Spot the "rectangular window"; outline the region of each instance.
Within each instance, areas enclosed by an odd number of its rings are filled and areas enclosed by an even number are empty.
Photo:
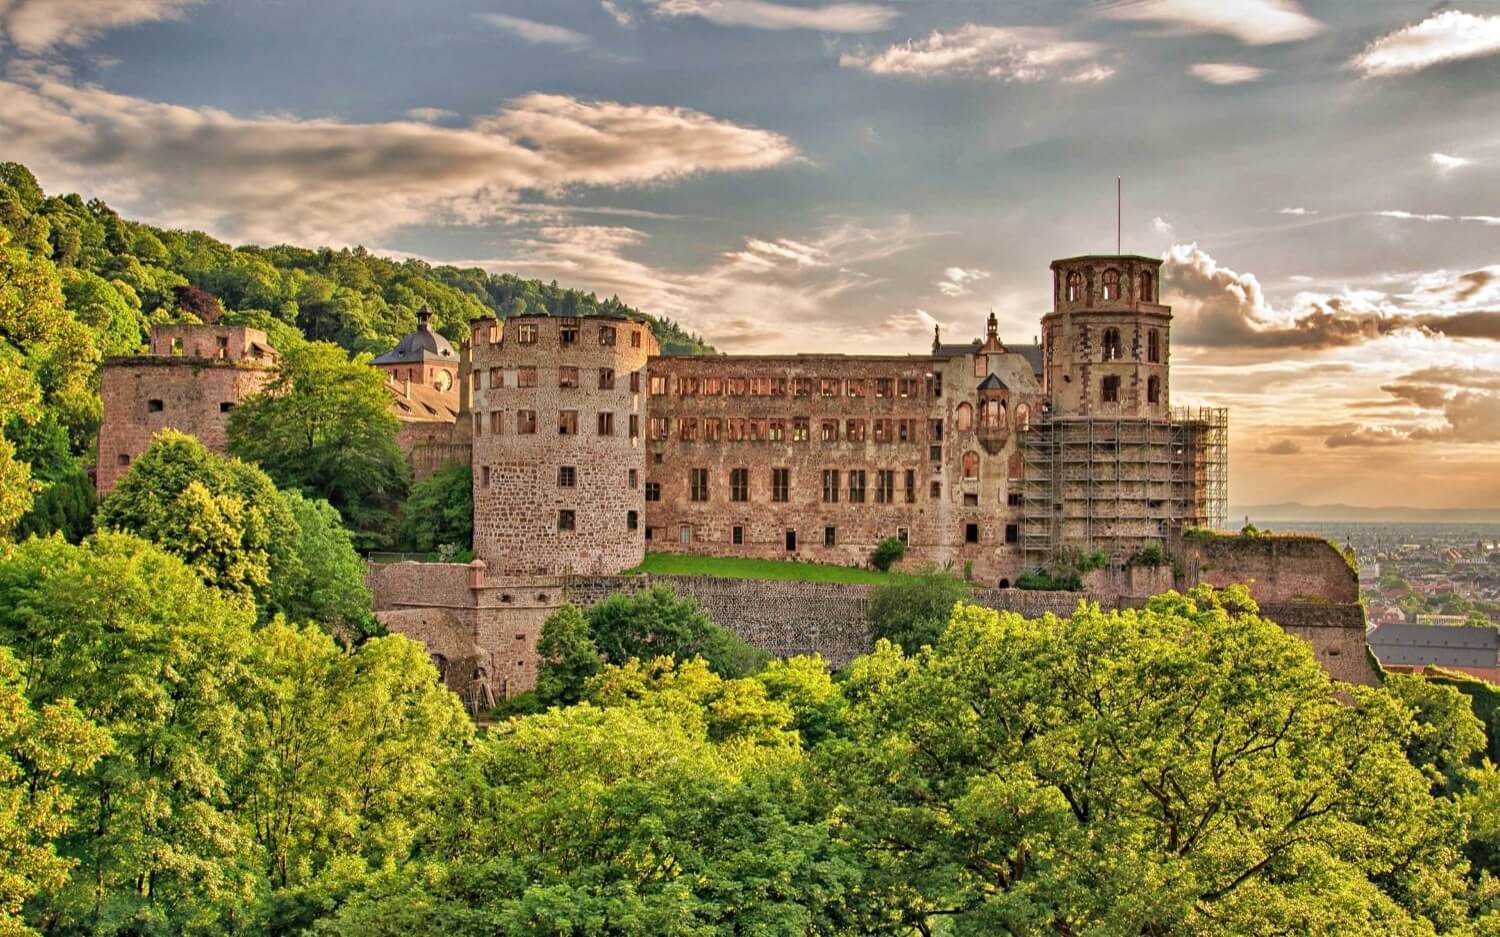
[[[661,491],[659,483],[651,482],[647,482],[645,486],[644,499],[648,502],[661,502]]]
[[[568,509],[559,510],[557,526],[559,531],[570,532],[576,529],[575,511]]]
[[[669,432],[669,426],[668,419],[664,417],[650,417],[649,430],[650,438],[654,440],[664,440],[668,438]]]
[[[696,441],[698,437],[698,420],[694,417],[678,418],[677,424],[678,436],[680,441],[691,442]]]
[[[1007,506],[1016,507],[1024,506],[1024,496],[1020,493],[1016,492],[1012,492],[1007,495]]]
[[[571,488],[576,487],[576,468],[572,466],[560,466],[558,470],[558,487],[565,488]]]
[[[490,480],[491,470],[489,466],[483,466],[481,470],[481,487],[487,488],[490,487]]]
[[[805,418],[795,418],[793,422],[792,437],[793,442],[805,443],[809,440],[810,432],[809,421]]]
[[[785,503],[789,501],[790,473],[789,468],[773,468],[772,473],[772,502]]]
[[[631,329],[631,347],[636,348],[641,347],[642,336],[641,335],[641,331],[637,329]]]
[[[629,438],[634,439],[639,438],[640,433],[639,416],[635,414],[630,414],[628,424]]]
[[[493,435],[499,435],[502,431],[503,410],[494,410],[490,412],[490,430]]]
[[[692,528],[688,525],[681,525],[679,528],[679,542],[683,545],[688,545],[692,543]]]
[[[735,545],[743,545],[744,541],[744,530],[743,526],[732,526],[732,543]]]
[[[726,383],[726,394],[729,396],[745,396],[747,391],[747,380],[744,378],[729,378]]]
[[[488,386],[492,389],[497,389],[504,386],[502,369],[498,367],[492,367],[488,369]]]
[[[534,367],[521,367],[517,369],[517,386],[521,388],[531,388],[537,386],[537,369]]]
[[[679,396],[686,397],[690,397],[697,396],[699,392],[699,379],[695,376],[685,376],[679,378],[677,382],[677,392]]]
[[[840,396],[841,384],[841,380],[832,378],[821,378],[819,384],[819,393],[821,397],[828,398]]]
[[[769,428],[769,421],[764,419],[752,420],[748,422],[748,438],[753,442],[764,442],[768,438]]]
[[[690,499],[694,502],[705,502],[709,500],[708,468],[692,468],[690,472]]]
[[[942,486],[940,481],[935,480],[931,482],[930,489],[930,497],[934,499],[940,499],[941,497]]]
[[[147,412],[152,413],[163,412],[164,408],[164,403],[162,399],[149,399],[147,402]]]
[[[862,379],[856,380],[852,379],[847,382],[847,395],[851,398],[863,398],[866,394],[866,381]]]
[[[483,433],[483,414],[476,412],[473,416],[473,432],[475,437],[482,437]]]
[[[229,341],[227,337],[223,336],[218,336],[217,340],[218,358],[225,359],[228,357]]]
[[[767,439],[771,442],[775,442],[779,443],[785,441],[785,421],[778,419],[773,419],[768,421],[767,427]]]
[[[598,378],[598,386],[600,390],[613,390],[615,387],[615,371],[611,368],[600,368]]]
[[[704,396],[720,396],[723,392],[723,379],[718,377],[709,377],[702,380],[702,391]]]
[[[638,470],[634,469],[629,469],[627,473],[627,481],[629,489],[636,490],[639,484]]]
[[[824,543],[825,547],[834,547],[836,544],[836,528],[828,525],[824,530]]]
[[[864,503],[866,492],[866,472],[862,470],[849,470],[848,475],[848,499],[850,503]]]
[[[576,367],[560,367],[558,370],[558,384],[559,388],[577,388],[579,385],[579,369]]]
[[[980,543],[979,525],[976,523],[969,523],[965,525],[965,544],[976,544]]]
[[[914,378],[901,378],[898,383],[898,393],[901,398],[913,398],[918,396],[920,386],[918,380]]]
[[[652,375],[649,379],[649,394],[652,396],[664,396],[667,392],[667,377],[658,375]]]
[[[235,403],[226,401],[219,404],[219,409],[221,413],[229,413],[234,409]]]
[[[746,438],[747,432],[747,421],[742,419],[730,419],[726,421],[726,438],[731,442],[737,442],[742,441]]]
[[[824,503],[837,503],[839,499],[840,477],[840,471],[832,469],[825,469],[822,474],[822,498]]]
[[[1101,401],[1107,403],[1118,402],[1119,394],[1120,378],[1117,376],[1108,376],[1103,378],[1101,392]]]
[[[850,419],[846,421],[845,436],[846,440],[850,442],[863,442],[865,439],[865,421],[857,419]]]
[[[703,418],[702,424],[703,440],[709,442],[718,442],[722,437],[722,429],[723,421],[721,417]]]
[[[909,504],[915,503],[916,497],[916,474],[914,470],[906,470],[905,475],[905,502]]]
[[[537,342],[538,334],[536,323],[524,323],[517,326],[517,340],[518,344],[527,345],[534,344]]]
[[[599,436],[612,436],[614,432],[613,412],[600,412],[597,417],[597,431]]]
[[[888,398],[892,396],[892,379],[888,378],[878,378],[874,380],[874,396],[877,398]]]
[[[889,504],[894,502],[895,472],[891,470],[879,470],[877,474],[876,503]]]
[[[917,421],[913,420],[905,419],[898,421],[897,427],[897,441],[904,444],[915,441],[917,432]]]
[[[730,470],[730,501],[735,502],[748,502],[749,470],[745,468],[736,468]]]
[[[905,527],[900,527],[897,531],[897,538],[902,543],[909,546],[910,544],[910,535],[909,528]]]
[[[537,434],[537,416],[535,411],[531,410],[519,410],[517,413],[517,433],[523,435]]]
[[[977,493],[965,493],[963,496],[963,502],[966,507],[977,507],[979,504],[979,497]]]
[[[629,391],[632,393],[638,393],[640,388],[640,373],[637,371],[631,371],[629,378]]]
[[[872,421],[873,426],[874,440],[877,443],[889,443],[894,441],[894,426],[893,421],[886,419],[876,419]]]
[[[932,395],[933,399],[941,399],[943,391],[943,381],[941,372],[933,375],[931,383]]]
[[[839,425],[837,420],[824,420],[821,424],[821,439],[823,443],[837,443],[839,436]]]
[[[637,530],[639,525],[638,514],[634,509],[627,512],[627,530],[632,531]]]
[[[577,319],[564,319],[559,333],[561,345],[572,345],[578,343],[579,333],[579,327]]]
[[[786,378],[782,377],[771,378],[770,396],[782,397],[787,395],[788,387],[788,382]]]
[[[943,420],[939,419],[937,420],[931,420],[929,424],[929,439],[935,442],[943,440]]]
[[[793,395],[796,397],[809,397],[812,395],[813,383],[811,378],[800,377],[793,380]]]
[[[1007,524],[1005,530],[1005,542],[1013,546],[1019,542],[1019,527],[1015,524]]]
[[[930,446],[929,453],[930,461],[935,464],[938,464],[942,462],[942,447],[939,445]]]
[[[612,326],[600,325],[598,331],[599,345],[605,347],[613,347],[616,343],[616,329]]]
[[[573,436],[577,435],[578,429],[578,411],[574,410],[565,410],[559,412],[559,416],[558,431],[560,436]]]
[[[762,397],[769,396],[771,391],[771,380],[767,377],[750,378],[749,385],[749,392],[751,397]]]

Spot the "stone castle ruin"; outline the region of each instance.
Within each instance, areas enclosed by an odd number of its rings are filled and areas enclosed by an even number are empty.
[[[476,320],[457,351],[421,317],[418,329],[373,363],[386,371],[405,450],[420,475],[457,460],[473,468],[475,563],[372,566],[370,580],[382,622],[428,643],[448,682],[478,705],[534,685],[540,623],[565,600],[580,604],[659,580],[618,576],[652,551],[861,565],[888,536],[906,543],[908,563],[953,568],[987,587],[980,600],[997,608],[1071,610],[1080,595],[1015,591],[1018,578],[1066,557],[1102,556],[1108,566],[1085,577],[1088,598],[1124,608],[1167,588],[1247,580],[1257,600],[1282,610],[1282,625],[1310,639],[1327,667],[1342,679],[1373,680],[1363,653],[1363,623],[1342,557],[1321,541],[1270,539],[1270,559],[1248,538],[1187,539],[1181,532],[1227,524],[1227,411],[1170,406],[1171,309],[1160,303],[1160,259],[1103,254],[1053,262],[1053,302],[1034,344],[1006,344],[991,313],[983,338],[952,345],[935,333],[931,347],[912,355],[663,355],[647,324],[630,318],[525,316]],[[700,599],[715,620],[776,653],[818,652],[838,664],[866,650],[862,587],[674,578],[669,584]],[[174,406],[152,410],[126,376],[142,359],[113,360],[106,365],[100,484],[106,489],[105,461],[137,456],[161,424],[199,433],[211,447],[222,448],[222,409],[260,387],[253,379],[213,385],[212,402],[193,388],[223,348],[215,342],[169,353],[194,364],[158,361],[147,383]],[[258,334],[230,342],[275,356]]]

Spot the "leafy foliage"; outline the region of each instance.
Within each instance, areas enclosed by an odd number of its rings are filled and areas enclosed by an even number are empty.
[[[462,550],[472,550],[473,510],[473,473],[470,465],[453,463],[440,469],[431,476],[413,484],[404,508],[401,526],[401,545],[403,550],[423,553],[432,552],[444,545],[453,545]]]
[[[963,582],[945,571],[929,570],[877,588],[870,596],[868,614],[870,633],[875,640],[886,640],[900,647],[907,653],[914,653],[925,645],[936,644],[946,627],[954,606],[972,595],[970,588]]]
[[[285,561],[273,574],[267,597],[267,611],[300,623],[320,624],[334,634],[350,637],[363,637],[381,631],[372,614],[372,598],[365,581],[365,564],[354,549],[350,534],[343,526],[337,511],[327,501],[306,498],[296,491],[282,492],[281,497],[296,525],[295,540],[284,553]]]
[[[872,551],[870,562],[873,567],[882,572],[887,572],[906,555],[906,543],[897,537],[892,536],[881,540]]]

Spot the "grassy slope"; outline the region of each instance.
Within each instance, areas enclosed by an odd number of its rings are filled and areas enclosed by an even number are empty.
[[[683,576],[699,575],[732,578],[863,584],[886,584],[898,578],[899,574],[883,573],[874,570],[812,563],[658,553],[648,553],[644,564],[628,572]]]

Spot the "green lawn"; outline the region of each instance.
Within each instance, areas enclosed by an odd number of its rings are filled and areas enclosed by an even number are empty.
[[[900,574],[879,572],[874,570],[803,562],[764,560],[661,553],[648,553],[643,564],[626,572],[676,576],[711,576],[731,578],[884,585],[898,578]]]

